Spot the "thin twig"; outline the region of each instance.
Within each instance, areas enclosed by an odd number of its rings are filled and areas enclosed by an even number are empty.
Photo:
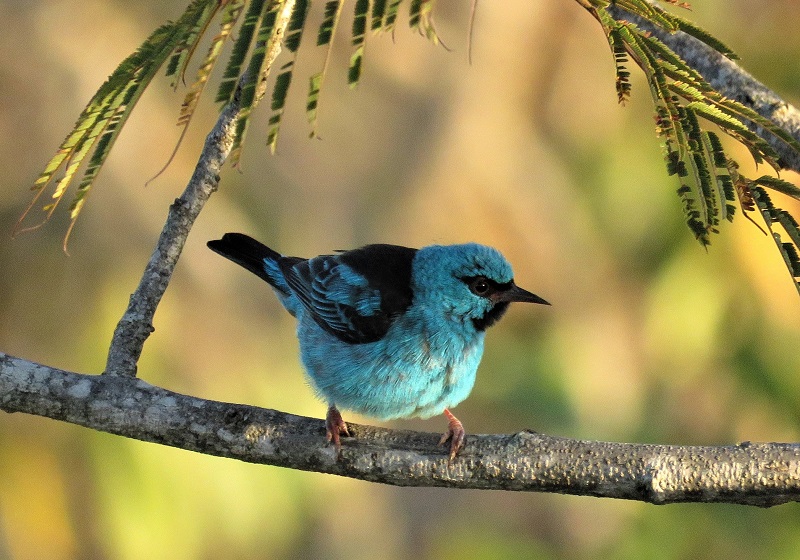
[[[259,77],[244,75],[239,81],[234,99],[224,108],[214,127],[207,137],[196,168],[183,194],[171,205],[167,219],[156,246],[137,288],[131,296],[128,307],[116,327],[110,347],[104,374],[136,376],[138,362],[145,342],[153,331],[152,321],[158,305],[166,290],[191,228],[206,202],[217,188],[221,169],[230,153],[234,140],[237,121],[241,112],[239,95],[245,82]],[[271,68],[281,49],[281,40],[288,25],[295,0],[287,0],[276,23],[273,39],[268,46],[267,68]]]
[[[236,122],[239,112],[238,99],[234,99],[222,112],[216,124],[207,138],[197,167],[183,194],[170,207],[167,219],[155,249],[146,267],[140,283],[130,299],[129,306],[116,327],[109,350],[105,373],[117,375],[135,376],[139,358],[146,340],[153,331],[152,321],[157,307],[168,285],[191,228],[206,202],[218,186],[220,170],[226,159],[233,143]]]

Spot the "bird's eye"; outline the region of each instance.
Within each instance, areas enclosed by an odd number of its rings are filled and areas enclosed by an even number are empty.
[[[491,286],[487,279],[483,277],[477,277],[472,280],[469,284],[469,288],[471,292],[478,296],[484,297],[488,295],[491,290]]]

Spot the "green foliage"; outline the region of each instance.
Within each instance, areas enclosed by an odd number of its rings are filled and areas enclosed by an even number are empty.
[[[351,88],[356,87],[360,79],[365,44],[368,12],[369,8],[369,0],[355,0],[354,7],[354,15],[352,29],[352,43],[354,50],[351,56],[348,73],[348,82]],[[414,0],[412,0],[412,11],[413,9]]]
[[[372,7],[371,23],[370,28],[374,31],[381,28],[389,5],[387,0],[373,0]]]
[[[273,83],[267,144],[274,153],[311,0],[193,0],[179,19],[159,27],[103,84],[79,117],[77,123],[34,184],[34,198],[16,228],[22,231],[22,224],[61,168],[64,172],[53,187],[52,202],[43,206],[45,222],[54,212],[83,163],[86,169],[70,205],[71,231],[95,179],[121,129],[146,87],[163,64],[175,87],[183,81],[190,60],[216,17],[220,15],[220,27],[182,104],[178,120],[184,135],[213,69],[240,18],[244,14],[215,99],[224,104],[237,98],[241,109],[230,159],[235,166],[239,161],[253,111],[266,94],[273,63],[283,44],[290,59],[282,64]],[[740,103],[723,97],[662,41],[629,21],[614,19],[608,9],[612,4],[669,32],[684,31],[730,58],[736,57],[728,47],[702,29],[647,0],[578,0],[601,24],[614,56],[617,94],[621,103],[629,97],[631,90],[627,65],[632,60],[644,71],[655,108],[656,131],[663,140],[667,172],[680,178],[679,194],[689,228],[702,245],[708,245],[722,220],[732,220],[737,199],[744,214],[758,207],[771,233],[776,223],[786,232],[789,242],[775,241],[796,281],[798,242],[796,220],[770,202],[763,187],[800,199],[800,189],[780,179],[766,176],[753,180],[740,176],[737,163],[726,155],[717,135],[705,129],[709,123],[748,148],[756,164],[766,163],[778,171],[780,167],[776,151],[747,125],[756,124],[800,153],[800,144],[788,133]],[[402,0],[353,0],[353,21],[350,36],[352,50],[348,71],[348,84],[355,88],[361,79],[368,32],[393,32]],[[307,117],[315,136],[320,98],[345,0],[326,1],[320,24],[316,44],[327,49],[322,69],[310,77],[306,103]],[[436,44],[440,43],[432,18],[434,0],[408,0],[410,26]],[[678,0],[662,0],[667,4],[688,7]]]
[[[246,73],[250,78],[242,83],[240,99],[241,109],[235,138],[231,153],[231,161],[233,165],[237,165],[240,159],[241,152],[249,125],[251,113],[263,95],[263,87],[270,69],[272,61],[268,59],[268,49],[273,40],[280,6],[277,2],[270,1],[262,4],[262,10],[254,24],[258,29]]]
[[[800,287],[800,259],[797,254],[800,246],[800,229],[797,222],[791,214],[775,206],[766,192],[760,185],[768,185],[776,178],[772,177],[762,177],[750,182],[752,195],[772,237],[778,248],[796,285]],[[783,241],[780,232],[776,230],[778,226],[783,230],[790,241],[788,242]]]
[[[71,220],[65,243],[85,202],[90,189],[123,126],[140,97],[159,69],[171,56],[175,56],[167,69],[173,74],[183,71],[185,57],[181,53],[189,53],[195,49],[200,33],[219,9],[222,3],[205,0],[194,0],[179,20],[161,26],[131,55],[122,62],[95,94],[79,117],[74,127],[33,185],[34,197],[16,226],[16,232],[39,227],[51,217],[87,156],[94,149],[69,208]],[[43,206],[45,216],[43,221],[31,227],[23,227],[24,221],[64,165],[64,175],[56,182],[51,196],[52,202]]]
[[[310,137],[316,137],[317,112],[319,97],[330,62],[332,50],[331,51],[332,39],[335,33],[341,16],[344,0],[333,0],[326,3],[325,8],[323,21],[318,32],[317,42],[317,46],[326,46],[326,52],[325,62],[321,71],[311,76],[309,83],[309,90],[307,98],[306,114],[311,127]]]
[[[384,15],[381,28],[384,31],[392,31],[395,26],[400,4],[401,4],[402,0],[390,0]]]
[[[435,44],[441,43],[435,30],[433,19],[433,0],[412,0],[410,8],[410,25]]]
[[[617,94],[621,103],[630,95],[629,75],[625,65],[630,58],[644,71],[655,108],[656,129],[663,142],[668,174],[679,177],[680,187],[676,190],[682,202],[687,225],[701,244],[709,245],[722,219],[733,220],[737,197],[744,214],[752,221],[747,212],[758,208],[782,255],[800,293],[798,253],[800,242],[794,217],[772,205],[763,186],[800,200],[800,188],[779,178],[765,175],[753,181],[741,175],[736,162],[726,155],[717,135],[704,129],[704,122],[715,126],[747,148],[756,164],[765,163],[780,172],[779,157],[772,147],[747,125],[758,125],[800,154],[800,144],[791,135],[741,103],[725,98],[708,84],[699,74],[658,38],[629,21],[614,19],[607,9],[613,4],[671,33],[682,31],[698,39],[729,58],[735,58],[734,53],[724,44],[700,28],[646,0],[589,0],[582,2],[602,25],[615,61]],[[784,243],[774,229],[777,224],[784,230],[790,241]],[[674,1],[667,1],[682,7],[689,7]]]
[[[616,86],[618,97],[618,101],[623,104],[630,97],[631,86],[629,80],[630,73],[627,70],[626,65],[628,62],[628,54],[623,41],[618,30],[611,30],[608,37],[612,50],[615,61],[616,81]]]
[[[221,82],[216,98],[216,102],[228,102],[233,98],[235,87],[241,73],[242,66],[250,49],[256,27],[260,21],[266,0],[251,0],[244,20],[240,29]]]
[[[185,81],[187,69],[199,44],[216,18],[220,19],[219,30],[214,37],[181,106],[177,124],[184,127],[180,139],[184,135],[211,74],[219,59],[225,45],[232,36],[236,37],[215,98],[223,106],[237,97],[241,107],[231,159],[234,166],[239,161],[252,112],[265,95],[274,60],[283,45],[291,58],[282,65],[273,85],[267,144],[275,152],[283,114],[293,75],[294,63],[306,26],[306,18],[311,4],[310,0],[192,0],[181,17],[158,28],[132,55],[122,62],[92,98],[79,117],[74,127],[33,185],[34,197],[17,224],[16,232],[38,228],[51,217],[83,164],[85,169],[69,208],[71,223],[64,241],[65,248],[71,231],[93,184],[125,122],[142,94],[160,68],[165,67],[166,75],[175,77],[171,85],[176,88]],[[353,53],[347,78],[352,88],[361,78],[367,31],[386,32],[394,29],[402,0],[354,0],[355,19],[352,33]],[[311,77],[306,106],[309,122],[315,135],[318,105],[322,88],[329,66],[331,44],[335,36],[345,0],[336,0],[325,3],[323,21],[317,36],[317,44],[329,50],[322,70]],[[434,0],[409,0],[411,26],[438,44],[431,16]],[[42,206],[44,218],[34,226],[24,226],[25,222],[47,189],[52,184],[51,202]],[[233,33],[239,23],[238,33]],[[55,177],[63,169],[61,177]]]

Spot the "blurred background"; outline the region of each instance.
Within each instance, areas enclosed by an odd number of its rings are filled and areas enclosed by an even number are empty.
[[[259,109],[239,171],[228,168],[190,237],[139,363],[143,380],[182,393],[321,417],[326,406],[316,401],[301,374],[292,320],[261,281],[206,249],[205,242],[228,231],[246,232],[284,253],[309,256],[376,241],[409,245],[477,241],[497,247],[513,262],[518,283],[551,301],[552,308],[516,306],[489,335],[473,396],[455,410],[469,433],[509,433],[527,429],[576,438],[675,444],[730,444],[745,440],[800,442],[800,299],[771,240],[739,214],[704,251],[685,226],[674,178],[667,177],[654,129],[650,96],[637,68],[632,69],[633,97],[624,108],[616,102],[612,58],[599,26],[576,2],[512,0],[478,5],[471,66],[467,56],[468,1],[439,0],[435,13],[439,32],[450,52],[419,37],[402,22],[394,36],[369,36],[362,84],[352,92],[346,84],[350,18],[343,24],[320,106],[319,140],[310,140],[304,114],[306,77],[321,68],[324,54],[304,38],[276,156],[266,151],[267,107]],[[216,458],[125,439],[37,417],[0,414],[0,559],[407,558],[800,558],[800,507],[792,504],[766,510],[726,505],[655,505],[559,495],[397,488]],[[0,237],[0,351],[53,366],[91,374],[102,371],[111,334],[154,246],[170,202],[183,191],[218,108],[206,98],[172,166],[147,188],[143,184],[164,165],[179,135],[175,122],[185,89],[173,92],[160,77],[142,99],[103,170],[64,255],[60,247],[67,223],[66,208],[37,233]],[[104,78],[159,25],[180,15],[187,0],[127,2],[121,0],[3,1],[0,70],[1,231],[9,232],[29,201],[29,188]],[[697,0],[687,16],[733,47],[748,70],[797,106],[800,101],[800,2],[793,0]],[[440,432],[445,420],[391,422],[393,427]],[[745,151],[727,143],[747,173],[756,174]],[[775,194],[775,203],[800,213],[799,205]],[[323,3],[317,3],[310,17],[318,23]]]

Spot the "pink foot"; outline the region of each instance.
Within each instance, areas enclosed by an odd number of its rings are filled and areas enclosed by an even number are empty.
[[[443,435],[438,445],[444,445],[449,439],[451,442],[450,447],[449,460],[451,463],[463,446],[466,434],[462,423],[446,408],[443,413],[448,419],[449,422],[448,429]]]
[[[347,425],[343,420],[341,415],[335,405],[331,405],[328,410],[326,417],[326,439],[334,444],[335,449],[338,453],[341,449],[340,435],[343,434],[350,437],[350,434]]]

